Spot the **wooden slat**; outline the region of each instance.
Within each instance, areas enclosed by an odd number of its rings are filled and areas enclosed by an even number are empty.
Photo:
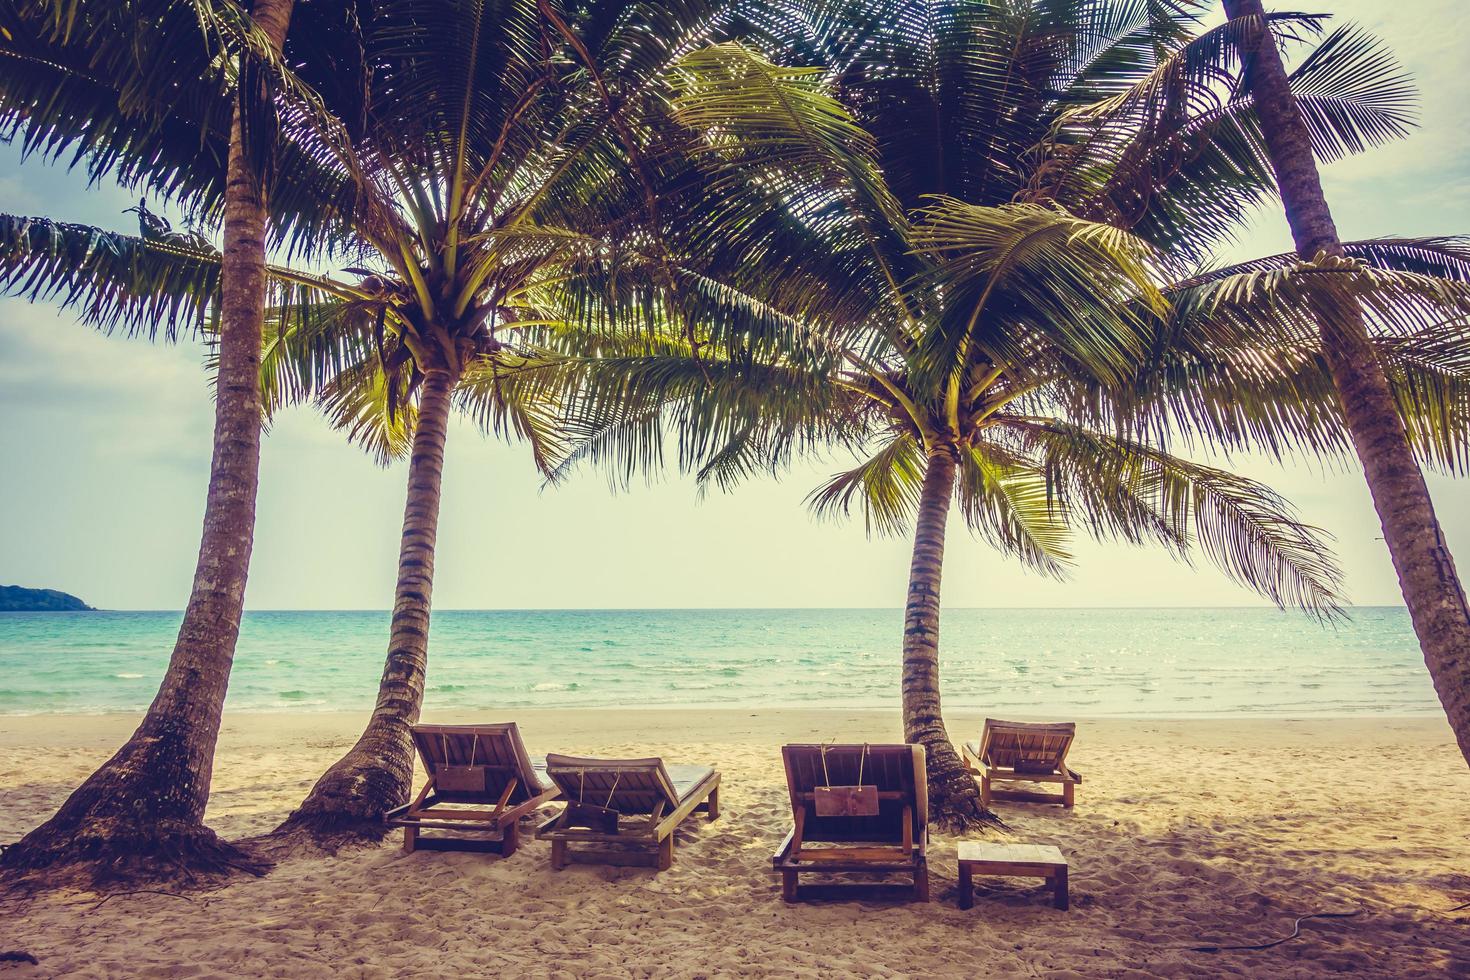
[[[557,840],[585,843],[615,843],[646,844],[657,843],[658,837],[655,828],[643,827],[620,832],[616,834],[609,834],[587,828],[569,828],[559,826],[560,816],[544,821],[536,831],[536,839]]]
[[[912,794],[899,791],[879,791],[876,795],[879,800],[906,800],[911,799]],[[815,792],[805,792],[798,794],[799,798],[805,802],[813,802],[816,796]]]
[[[496,804],[512,781],[520,781],[507,798],[506,803],[520,803],[542,793],[542,784],[530,760],[515,722],[482,725],[419,725],[413,727],[413,740],[431,781],[439,768],[447,765],[460,767],[474,765],[487,773],[485,793],[442,792],[438,794],[442,799],[463,802]]]
[[[1065,797],[1060,794],[1052,794],[1021,790],[992,788],[989,795],[992,799],[1001,801],[1058,804],[1064,803]]]
[[[1058,865],[1047,863],[1013,863],[990,861],[969,862],[973,873],[994,876],[1041,877],[1050,877],[1058,871],[1066,867],[1065,863]]]
[[[430,827],[474,831],[497,832],[519,820],[522,816],[555,799],[559,793],[554,789],[548,789],[539,795],[502,811],[470,811],[426,808],[415,810],[413,804],[388,811],[383,818],[390,827]]]
[[[415,817],[426,817],[437,820],[442,820],[466,822],[495,822],[502,815],[500,811],[490,810],[451,810],[443,808],[431,810],[423,809],[416,811],[411,810],[406,816]]]
[[[1013,768],[1020,762],[1033,762],[1047,767],[1049,771],[1064,771],[1065,757],[1075,736],[1075,723],[1025,723],[986,719],[978,752],[979,759],[993,767]]]
[[[799,859],[799,863],[829,865],[839,863],[846,863],[858,866],[876,863],[890,863],[911,862],[908,853],[900,848],[880,846],[866,847],[802,848]]]
[[[1011,769],[987,768],[987,773],[991,779],[1008,781],[1046,783],[1068,783],[1077,781],[1069,774],[1054,773],[1046,774],[1017,773]]]
[[[866,839],[901,843],[904,838],[903,813],[907,803],[911,825],[908,834],[922,850],[926,845],[927,793],[921,769],[916,780],[915,746],[903,744],[868,745],[854,744],[793,744],[782,748],[794,820],[802,819],[802,842],[837,842]],[[862,817],[820,817],[814,812],[814,789],[828,785],[856,785],[861,783],[878,787],[880,809],[878,815]]]
[[[674,811],[664,817],[658,825],[656,835],[660,838],[668,835],[718,788],[720,781],[720,774],[716,771],[699,784]]]
[[[467,830],[487,835],[491,839],[499,839],[504,830],[498,826],[466,827],[463,823],[453,822],[436,818],[432,819],[396,820],[390,822],[390,826],[401,827],[411,827],[419,829],[439,829],[463,832]],[[426,838],[420,838],[419,843],[423,842]],[[469,841],[474,838],[462,838]]]
[[[789,833],[772,858],[773,870],[789,874],[823,874],[846,873],[881,874],[901,873],[926,874],[926,859],[916,850],[905,856],[899,855],[894,848],[871,847],[862,853],[866,860],[842,860],[852,850],[846,848],[815,851],[803,849],[798,857],[792,854],[793,837]],[[814,853],[822,855],[815,860],[810,859]]]
[[[556,869],[567,863],[602,863],[620,865],[652,866],[661,870],[666,869],[672,860],[673,835],[678,825],[700,808],[705,808],[711,820],[716,818],[718,809],[714,801],[720,784],[720,773],[712,771],[665,814],[667,802],[661,797],[653,802],[647,822],[630,828],[620,821],[618,833],[610,834],[588,828],[563,826],[563,815],[545,821],[536,831],[535,838],[551,841],[553,846],[552,862]],[[573,843],[594,846],[573,852],[568,845]],[[555,773],[558,767],[551,765],[548,770]]]
[[[547,757],[547,775],[560,787],[567,798],[611,808],[627,814],[648,814],[661,801],[668,807],[677,807],[680,801],[661,759],[619,760],[587,759],[552,754]]]
[[[1022,843],[995,843],[972,841],[961,841],[958,847],[958,861],[978,861],[1020,864],[1066,865],[1066,860],[1059,848],[1053,845]]]

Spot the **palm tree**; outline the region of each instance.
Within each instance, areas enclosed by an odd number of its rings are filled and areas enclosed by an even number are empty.
[[[1470,762],[1470,607],[1397,406],[1389,379],[1372,346],[1362,316],[1348,307],[1341,316],[1319,318],[1320,338],[1356,449],[1431,677],[1466,762]],[[1340,240],[1318,174],[1312,128],[1298,105],[1261,0],[1223,0],[1228,17],[1239,25],[1242,74],[1259,122],[1298,254],[1305,262],[1348,255]],[[1380,83],[1400,81],[1396,67],[1386,57],[1373,67]],[[1350,44],[1354,35],[1338,32],[1339,43]]]
[[[356,744],[326,772],[278,830],[286,838],[381,834],[381,813],[407,799],[415,764],[410,733],[423,704],[445,439],[450,412],[456,403],[494,430],[526,436],[543,467],[556,451],[556,387],[536,380],[560,363],[559,352],[536,342],[599,333],[599,320],[698,314],[698,288],[682,289],[667,261],[682,227],[671,218],[665,186],[687,170],[677,146],[660,140],[667,123],[662,80],[680,54],[730,21],[718,4],[594,3],[458,3],[384,0],[347,29],[330,54],[290,68],[257,47],[256,56],[288,93],[283,136],[313,159],[330,160],[340,179],[330,198],[340,202],[339,220],[324,232],[333,254],[351,256],[350,279],[297,274],[298,295],[279,311],[283,329],[268,347],[262,375],[275,403],[313,397],[343,429],[385,457],[408,455],[408,485],[387,657],[372,715]],[[609,283],[596,306],[576,304],[587,283]]]
[[[413,770],[409,730],[422,703],[443,444],[451,404],[457,402],[490,429],[529,437],[539,462],[555,448],[548,425],[556,390],[533,380],[565,358],[518,342],[542,337],[612,351],[629,345],[594,321],[610,317],[622,324],[736,315],[698,279],[682,283],[670,262],[672,235],[692,222],[671,217],[678,194],[658,195],[659,183],[688,172],[677,143],[659,147],[663,103],[659,75],[696,40],[737,23],[717,6],[637,4],[467,6],[403,1],[364,8],[313,7],[312,44],[289,49],[285,58],[223,10],[206,17],[208,29],[247,53],[242,74],[263,79],[272,98],[258,101],[279,133],[278,193],[270,200],[282,246],[319,265],[348,256],[347,278],[273,264],[268,271],[276,289],[260,372],[267,410],[309,399],[383,460],[409,455],[409,485],[389,652],[375,710],[358,745],[326,773],[282,829],[320,835],[379,829],[378,813],[405,798]],[[99,293],[94,318],[107,320],[121,295],[140,310],[174,296],[180,317],[201,316],[218,258],[189,241],[156,242],[13,218],[4,226],[18,243],[16,281],[43,255],[58,278],[69,263],[95,274],[106,263],[123,292]],[[152,108],[174,134],[215,115],[228,89],[203,72],[172,78],[167,112]],[[209,160],[188,167],[171,143],[148,180],[165,187],[177,172],[205,181]],[[122,99],[103,80],[117,75],[71,71],[99,102]],[[594,361],[567,363],[560,376],[572,378]],[[33,61],[69,66],[51,50]],[[42,99],[45,79],[26,93]]]
[[[1158,166],[1142,148],[1153,131],[1074,131],[1068,114],[1140,79],[1189,38],[1179,21],[1104,17],[1116,4],[1044,5],[1025,15],[990,4],[943,4],[946,19],[913,22],[909,5],[881,11],[867,4],[863,29],[820,38],[826,71],[780,68],[737,46],[708,49],[684,59],[702,70],[675,95],[678,118],[706,139],[713,223],[698,271],[741,295],[791,338],[786,349],[676,345],[623,361],[608,393],[583,392],[566,463],[604,459],[623,477],[659,460],[659,421],[680,432],[680,462],[722,486],[825,442],[865,447],[870,458],[813,495],[819,511],[862,505],[871,530],[897,531],[917,514],[903,646],[905,736],[928,746],[936,816],[959,825],[979,818],[978,798],[947,738],[938,706],[938,604],[945,524],[956,494],[971,528],[1047,572],[1061,571],[1067,525],[1130,541],[1157,540],[1179,553],[1196,541],[1235,575],[1278,601],[1329,613],[1336,595],[1335,571],[1315,538],[1268,489],[1166,451],[1176,433],[1222,449],[1341,451],[1341,427],[1315,351],[1304,345],[1303,310],[1352,278],[1350,270],[1323,268],[1306,275],[1277,259],[1166,284],[1157,275],[1184,265],[1159,248],[1199,255],[1228,233],[1243,204],[1261,195],[1270,175],[1223,119],[1189,133],[1169,133],[1172,162]],[[1450,459],[1463,454],[1464,345],[1430,329],[1444,283],[1383,271],[1369,292],[1387,324],[1409,322],[1427,330],[1379,338],[1395,356],[1399,398]],[[1398,251],[1452,264],[1464,260],[1458,243],[1413,242]],[[805,97],[776,96],[776,82],[805,87]],[[835,15],[817,23],[855,24]]]
[[[157,329],[156,316],[172,327],[211,307],[218,323],[218,361],[213,458],[193,588],[162,685],[134,735],[66,800],[54,816],[4,852],[4,867],[23,870],[84,861],[107,873],[167,874],[192,870],[261,869],[260,861],[219,840],[203,821],[225,693],[240,622],[253,536],[262,416],[258,374],[266,290],[265,262],[267,182],[260,163],[273,151],[259,136],[246,140],[239,106],[229,118],[222,204],[223,254],[206,251],[207,243],[186,239],[185,251],[205,253],[204,262],[185,262],[181,277],[149,281],[157,260],[178,244],[147,222],[146,206],[139,204],[144,240],[110,236],[97,229],[0,219],[0,282],[81,307],[83,318],[99,326]],[[86,81],[110,71],[134,81],[148,74],[138,52],[183,36],[194,40],[180,55],[219,90],[219,73],[209,69],[190,4],[160,3],[148,12],[108,10],[106,5],[81,5],[80,17],[63,8],[6,18],[0,61],[8,65],[2,118],[9,135],[24,129],[28,146],[54,155],[66,146],[91,151],[94,178],[111,172],[132,183],[158,175],[144,158],[145,150],[178,136],[161,123],[146,95],[108,100]],[[252,30],[260,43],[281,49],[294,0],[258,0],[251,6]],[[69,58],[47,63],[26,57],[38,48],[60,49]],[[43,110],[28,98],[36,83],[51,84]],[[80,119],[67,116],[81,106],[96,113]]]
[[[1275,42],[1321,37],[1323,16],[1264,13],[1259,3],[1225,4],[1231,18],[1163,59],[1152,73],[1076,117],[1072,129],[1080,154],[1094,159],[1117,150],[1116,124],[1150,133],[1149,141],[1175,151],[1163,155],[1165,168],[1181,155],[1188,134],[1211,132],[1267,173],[1284,202],[1298,251],[1253,266],[1286,275],[1306,271],[1303,281],[1332,282],[1331,295],[1317,297],[1306,323],[1330,370],[1336,408],[1368,480],[1426,661],[1463,753],[1470,761],[1469,628],[1464,594],[1435,517],[1419,465],[1461,472],[1465,461],[1449,450],[1436,426],[1405,412],[1394,364],[1385,363],[1373,337],[1384,321],[1405,320],[1403,304],[1369,304],[1350,295],[1392,274],[1464,282],[1469,274],[1458,243],[1443,239],[1339,241],[1317,177],[1316,159],[1333,160],[1405,135],[1412,125],[1413,85],[1390,53],[1373,37],[1350,23],[1329,32],[1288,76]],[[1423,339],[1436,332],[1449,335],[1463,326],[1454,296],[1408,303]],[[1126,215],[1134,177],[1147,169],[1141,160],[1113,180],[1119,191],[1112,208]],[[1463,412],[1463,403],[1449,402],[1446,411]]]

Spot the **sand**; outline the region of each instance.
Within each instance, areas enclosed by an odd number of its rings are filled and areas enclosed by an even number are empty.
[[[998,803],[1015,840],[1058,844],[1071,862],[1072,911],[1053,910],[1039,880],[982,878],[973,911],[956,908],[955,838],[936,835],[931,848],[934,900],[925,906],[856,901],[785,906],[768,859],[790,823],[776,746],[785,740],[883,740],[897,729],[894,717],[874,711],[622,710],[520,711],[530,750],[649,756],[718,765],[724,775],[720,820],[691,820],[679,834],[674,869],[549,868],[548,845],[531,840],[509,860],[479,854],[401,853],[396,836],[381,846],[285,861],[269,876],[186,897],[141,893],[107,898],[76,891],[0,900],[0,949],[28,949],[40,965],[0,966],[0,976],[243,976],[768,977],[924,976],[1169,977],[1195,976],[1312,977],[1347,972],[1370,976],[1470,976],[1470,911],[1443,911],[1470,900],[1470,776],[1441,719],[1083,721],[1072,760],[1085,777],[1075,810]],[[362,719],[345,715],[236,714],[226,719],[208,821],[227,838],[266,832],[299,800],[316,774],[351,742]],[[131,730],[130,717],[0,717],[0,842],[13,839],[46,816]],[[1302,937],[1265,952],[1196,953],[1183,948],[1210,942],[1251,943],[1287,935],[1297,914],[1358,909],[1356,918],[1304,923]],[[979,717],[959,712],[949,719],[954,733],[978,729]],[[430,716],[429,721],[502,720]]]

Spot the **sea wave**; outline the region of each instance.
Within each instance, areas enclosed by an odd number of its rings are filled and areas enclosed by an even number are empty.
[[[1438,706],[1404,610],[1357,610],[1353,622],[1330,632],[1272,609],[1098,611],[946,610],[943,662],[945,706],[958,710],[1048,715],[1172,717],[1266,714],[1433,713]],[[437,622],[426,707],[477,706],[765,706],[894,707],[900,675],[896,610],[689,611],[685,612],[454,612]],[[178,627],[178,613],[0,619],[0,712],[138,711],[146,707],[163,667],[162,657]],[[382,668],[377,654],[386,624],[381,613],[247,613],[229,688],[228,710],[359,710],[371,705]]]

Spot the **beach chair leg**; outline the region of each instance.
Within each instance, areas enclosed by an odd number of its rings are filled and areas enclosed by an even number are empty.
[[[1054,907],[1064,911],[1069,909],[1068,876],[1068,868],[1062,867],[1056,870],[1053,875],[1053,897]]]
[[[657,869],[660,871],[667,870],[672,866],[674,849],[674,836],[672,832],[659,841]]]
[[[567,864],[567,842],[563,840],[552,840],[551,845],[551,863],[554,870],[561,870],[565,868]]]
[[[914,874],[914,901],[927,903],[930,899],[929,874],[926,861],[917,867]]]
[[[988,809],[991,802],[991,785],[990,778],[985,775],[981,775],[981,804],[983,809]]]
[[[958,882],[958,907],[963,910],[972,909],[974,901],[972,866],[966,862],[959,865]]]
[[[719,815],[719,790],[717,786],[710,794],[705,805],[708,821],[713,821],[717,819]]]
[[[502,829],[501,857],[508,857],[514,854],[519,846],[519,821],[512,821]]]
[[[1075,784],[1069,782],[1063,784],[1063,804],[1064,808],[1071,809],[1074,805],[1074,794]]]
[[[798,883],[797,872],[793,871],[782,871],[782,897],[785,902],[790,903],[795,903],[798,899]]]
[[[411,853],[415,851],[418,833],[417,827],[405,827],[402,848],[405,853]]]

